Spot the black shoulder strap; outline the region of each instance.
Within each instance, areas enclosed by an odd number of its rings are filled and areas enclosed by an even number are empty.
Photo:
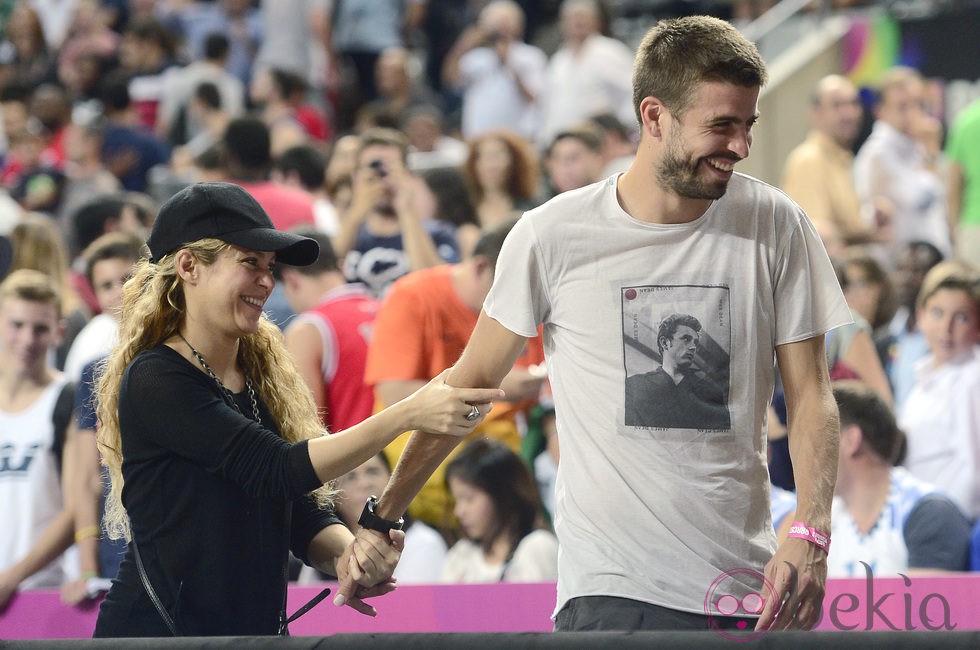
[[[178,636],[175,624],[172,618],[168,613],[157,595],[149,579],[144,567],[138,547],[134,538],[131,542],[133,549],[139,575],[142,583],[152,603],[161,617],[163,621],[173,636]]]
[[[52,413],[52,420],[54,427],[54,441],[52,450],[55,455],[59,473],[62,465],[63,451],[67,434],[67,430],[73,413],[75,394],[75,385],[71,382],[66,382],[59,394]]]

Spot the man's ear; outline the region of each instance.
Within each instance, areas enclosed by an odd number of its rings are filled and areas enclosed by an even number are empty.
[[[494,274],[494,270],[491,266],[487,257],[483,255],[476,255],[472,258],[474,273],[477,277],[481,277],[485,274],[488,274],[492,280]]]
[[[647,96],[640,102],[640,116],[642,129],[655,138],[661,138],[666,127],[665,119],[669,113],[661,100],[651,96]]]
[[[62,317],[57,320],[53,340],[51,348],[54,348],[62,344],[65,339],[65,336],[68,329],[68,319]]]
[[[846,457],[852,457],[857,453],[861,446],[863,441],[863,436],[860,427],[856,424],[847,424],[841,426],[840,446]]]

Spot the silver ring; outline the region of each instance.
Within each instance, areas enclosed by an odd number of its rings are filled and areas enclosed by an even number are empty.
[[[473,405],[470,412],[464,416],[467,421],[474,421],[480,417],[481,413],[477,406]]]

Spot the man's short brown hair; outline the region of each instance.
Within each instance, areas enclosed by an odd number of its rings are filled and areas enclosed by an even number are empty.
[[[693,16],[661,21],[648,32],[639,46],[633,67],[633,101],[638,120],[642,123],[640,104],[643,99],[650,96],[657,98],[675,115],[681,115],[690,107],[697,84],[710,81],[728,83],[746,87],[764,86],[768,78],[766,66],[756,47],[728,22],[708,16]]]

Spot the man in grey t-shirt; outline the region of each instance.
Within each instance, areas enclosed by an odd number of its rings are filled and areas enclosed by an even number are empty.
[[[493,285],[473,335],[446,382],[460,386],[497,386],[529,338],[542,324],[561,449],[555,519],[560,548],[556,630],[613,629],[808,629],[816,623],[825,588],[827,559],[822,536],[791,537],[777,546],[771,520],[765,448],[766,410],[771,397],[776,359],[787,394],[788,428],[798,491],[797,520],[817,531],[828,532],[840,433],[824,356],[824,333],[851,320],[825,251],[803,211],[778,190],[733,170],[748,155],[766,68],[754,45],[724,21],[701,16],[659,22],[641,42],[633,71],[634,103],[642,131],[636,158],[626,173],[558,196],[521,217],[504,244]],[[657,348],[659,333],[650,329],[655,316],[670,312],[694,314],[715,345],[711,352],[728,398],[711,398],[731,416],[727,426],[694,428],[687,422],[644,428],[627,421],[627,378],[655,369],[655,362],[638,350]],[[375,516],[395,520],[455,443],[415,432],[375,510]],[[765,571],[764,607],[734,615],[707,605],[749,601],[746,581],[725,578],[753,573],[760,581]],[[360,530],[351,548],[356,559],[366,545],[385,541],[375,530]],[[353,584],[343,583],[336,602],[342,603]]]

